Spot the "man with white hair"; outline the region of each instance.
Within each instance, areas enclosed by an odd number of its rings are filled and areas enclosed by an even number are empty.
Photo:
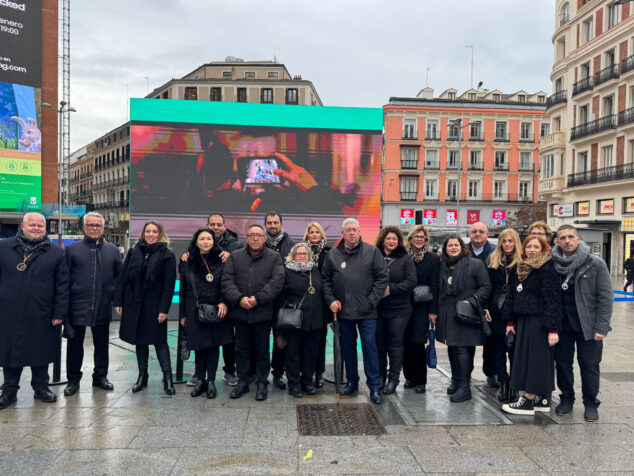
[[[377,248],[362,241],[359,222],[355,219],[349,218],[342,223],[342,239],[337,246],[329,251],[324,264],[322,274],[324,282],[324,299],[333,312],[339,312],[343,355],[346,369],[347,383],[341,392],[342,396],[352,396],[357,393],[359,379],[356,342],[358,328],[361,339],[364,368],[372,402],[378,405],[383,401],[380,391],[381,380],[376,342],[377,306],[384,294],[388,284],[388,270],[381,253]]]
[[[4,380],[0,397],[0,409],[4,409],[17,400],[20,378],[24,367],[29,366],[31,370],[31,385],[34,391],[34,398],[46,403],[56,401],[56,395],[49,388],[48,364],[54,361],[58,340],[58,334],[55,328],[68,317],[68,271],[63,249],[51,243],[46,235],[46,221],[43,214],[32,212],[24,215],[20,229],[15,237],[0,241],[0,364],[3,368]]]
[[[70,291],[69,320],[75,332],[73,337],[68,339],[66,361],[68,383],[64,391],[65,396],[72,396],[79,390],[82,374],[81,370],[84,353],[84,340],[87,326],[91,328],[94,347],[94,369],[92,377],[92,386],[107,390],[113,390],[114,386],[107,379],[109,360],[109,326],[112,314],[112,302],[115,283],[121,269],[121,257],[117,247],[104,241],[104,217],[96,212],[89,212],[83,216],[84,239],[69,245],[65,251],[70,276]]]

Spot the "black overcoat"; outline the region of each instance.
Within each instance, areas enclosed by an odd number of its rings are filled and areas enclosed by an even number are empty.
[[[497,311],[494,307],[492,302],[496,294],[502,294],[506,295],[510,285],[515,278],[515,266],[511,267],[506,267],[503,261],[498,268],[487,267],[487,269],[492,288],[488,298],[486,307],[489,311],[492,318],[491,326],[497,333],[505,333],[506,326],[506,322],[501,315],[501,311]]]
[[[283,237],[279,243],[274,247],[270,246],[268,242],[265,245],[267,248],[279,253],[283,260],[287,257],[295,243],[293,239],[285,232],[281,232],[283,233]]]
[[[482,327],[458,321],[456,317],[456,305],[457,299],[469,301],[472,305],[485,304],[491,288],[487,271],[482,261],[478,259],[464,257],[455,265],[452,278],[454,283],[458,283],[458,295],[448,295],[449,285],[442,277],[442,271],[439,283],[438,317],[436,328],[436,337],[438,341],[447,345],[458,346],[472,346],[483,345],[485,341],[485,335]]]
[[[68,271],[63,249],[48,241],[38,247],[27,261],[27,269],[21,272],[16,269],[17,264],[23,262],[24,254],[17,237],[0,240],[0,367],[43,366],[54,361],[57,342],[57,333],[51,322],[55,319],[66,320],[68,315]]]
[[[389,296],[382,298],[378,306],[378,314],[380,318],[397,318],[410,317],[412,310],[412,304],[411,293],[415,286],[417,281],[415,264],[403,246],[399,246],[389,256],[391,260],[388,265],[388,270],[389,288],[390,292]],[[385,255],[384,250],[380,250],[384,257]]]
[[[119,332],[121,340],[136,345],[157,345],[167,341],[167,320],[162,323],[158,322],[158,313],[168,313],[172,302],[176,275],[176,261],[173,252],[165,246],[155,252],[159,254],[155,279],[148,283],[146,273],[136,278],[129,273],[130,263],[134,253],[143,253],[138,243],[127,255],[115,289],[114,305],[122,307],[122,313]]]
[[[432,301],[425,303],[413,303],[413,311],[405,335],[405,340],[418,344],[426,343],[429,324],[429,314],[438,314],[438,291],[439,281],[440,259],[438,255],[432,252],[426,252],[421,262],[414,262],[416,269],[417,281],[416,285],[425,285],[430,287],[433,297]]]
[[[121,269],[121,256],[117,248],[103,239],[95,240],[85,237],[84,240],[73,243],[66,247],[65,253],[70,275],[70,294],[69,319],[72,326],[97,326],[109,324],[112,317],[112,302],[115,284]]]
[[[324,327],[325,321],[323,298],[323,285],[321,275],[317,268],[313,268],[310,272],[312,280],[312,285],[315,289],[314,295],[306,292],[309,286],[309,272],[294,271],[287,268],[285,270],[285,281],[283,289],[278,299],[280,306],[284,306],[287,302],[292,305],[297,305],[305,294],[301,309],[303,315],[302,330],[309,331],[320,329]]]

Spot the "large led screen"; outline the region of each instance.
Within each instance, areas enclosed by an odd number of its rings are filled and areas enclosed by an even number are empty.
[[[41,37],[41,0],[31,0],[27,2],[0,2],[0,209],[9,210],[39,209],[41,205]]]
[[[295,238],[301,238],[308,223],[316,220],[323,225],[330,241],[339,239],[342,219],[353,216],[360,221],[364,240],[373,241],[379,231],[382,139],[382,109],[343,108],[203,102],[150,99],[134,99],[131,105],[131,240],[137,238],[145,220],[160,219],[178,251],[184,249],[194,231],[205,224],[208,215],[213,212],[222,213],[229,228],[242,237],[251,223],[263,224],[265,214],[273,209],[283,216],[283,229]]]

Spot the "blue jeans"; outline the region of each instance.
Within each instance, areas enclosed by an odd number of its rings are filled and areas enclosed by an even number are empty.
[[[359,379],[357,353],[357,325],[361,339],[363,358],[363,362],[367,386],[372,390],[379,390],[381,381],[378,360],[378,354],[376,342],[376,327],[377,323],[376,319],[350,320],[341,318],[340,323],[342,350],[345,366],[347,382],[358,386]]]

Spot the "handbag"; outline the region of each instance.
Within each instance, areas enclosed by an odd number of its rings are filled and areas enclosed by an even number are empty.
[[[506,298],[506,294],[504,293],[494,293],[490,298],[491,307],[492,309],[491,310],[497,313],[501,313]]]
[[[306,295],[306,291],[300,301],[296,306],[287,303],[277,311],[276,329],[287,330],[294,330],[301,329],[303,320],[303,314],[301,307]]]
[[[195,276],[190,271],[190,279],[192,284],[192,288],[194,296],[196,309],[196,319],[199,323],[204,324],[212,324],[221,322],[221,319],[218,317],[217,306],[212,304],[200,304],[198,301],[198,295]]]
[[[433,299],[433,295],[429,286],[425,285],[417,285],[413,290],[413,299],[415,303],[425,303],[430,301]]]
[[[482,316],[478,308],[473,306],[470,302],[466,302],[462,300],[458,300],[456,303],[456,319],[460,322],[468,324],[480,326],[482,323]]]
[[[429,342],[425,349],[426,355],[426,363],[429,368],[434,369],[437,367],[437,355],[435,345],[435,328],[433,324],[428,332],[428,338]]]
[[[515,333],[510,331],[507,335],[506,333],[505,340],[506,347],[509,351],[510,350],[514,347],[515,341]]]

